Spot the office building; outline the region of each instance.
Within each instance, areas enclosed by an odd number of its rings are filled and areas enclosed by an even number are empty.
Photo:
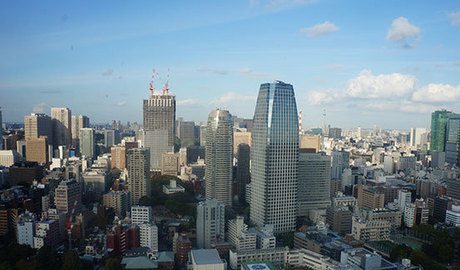
[[[71,110],[68,108],[51,108],[51,116],[53,123],[53,136],[55,143],[54,147],[63,146],[69,147],[72,143],[71,138],[72,138],[71,123]]]
[[[398,191],[398,196],[397,201],[399,209],[400,210],[403,212],[405,211],[405,207],[411,203],[412,199],[412,194],[410,191],[404,190],[402,190],[402,189]]]
[[[445,150],[446,135],[447,123],[448,119],[452,114],[452,112],[444,110],[440,110],[432,112],[431,117],[431,139],[430,150],[435,151],[444,152]]]
[[[143,101],[143,117],[144,137],[143,146],[150,149],[150,169],[158,171],[161,170],[161,161],[162,153],[174,151],[175,129],[176,100],[174,95],[169,94],[167,83],[162,92],[158,94],[154,92],[153,80],[150,84],[150,97]]]
[[[155,255],[158,251],[158,230],[157,226],[153,222],[153,217],[152,208],[149,206],[131,206],[131,220],[132,224],[135,224],[139,226],[140,244],[141,247],[148,247]]]
[[[60,213],[70,213],[75,208],[75,213],[79,213],[81,209],[82,204],[81,199],[81,187],[80,183],[73,179],[71,180],[64,180],[60,182],[58,186],[55,190],[55,195],[54,199],[57,211]]]
[[[50,150],[47,137],[41,137],[35,138],[31,137],[26,139],[26,156],[28,161],[31,161],[41,163],[48,163],[50,160]]]
[[[27,212],[20,215],[19,215],[16,227],[17,239],[17,243],[20,245],[27,245],[31,247],[31,248],[35,248],[34,247],[35,225],[37,221],[35,215],[29,212]]]
[[[298,116],[294,91],[292,85],[278,81],[274,83],[266,83],[261,85],[254,114],[254,124],[252,132],[251,166],[251,206],[250,219],[256,225],[273,224],[275,233],[294,231],[296,222],[298,165],[299,138],[298,133]]]
[[[107,148],[109,148],[117,144],[118,130],[109,129],[105,129],[104,132],[104,146]]]
[[[429,216],[429,210],[426,203],[423,199],[417,199],[415,202],[410,204],[405,207],[404,214],[404,222],[407,227],[413,227],[414,225],[427,224]]]
[[[228,111],[218,109],[212,111],[209,115],[207,124],[206,141],[206,166],[205,170],[206,194],[206,199],[216,199],[228,206],[231,206],[232,200],[233,161],[233,131],[231,115]]]
[[[95,159],[96,157],[96,148],[95,137],[95,133],[94,129],[90,128],[80,128],[79,132],[80,132],[79,136],[79,140],[80,152],[81,155],[91,159]]]
[[[257,249],[249,251],[238,252],[235,250],[230,250],[229,259],[229,264],[231,269],[241,269],[241,265],[248,262],[269,262],[275,265],[276,269],[282,269],[285,267],[287,260],[289,251],[289,247],[278,247],[280,248],[266,249]],[[255,124],[254,129],[255,131]]]
[[[342,137],[342,129],[340,128],[329,128],[328,137],[334,139],[341,139]]]
[[[210,248],[212,244],[223,242],[225,238],[225,204],[214,199],[208,199],[198,203],[197,208],[196,230],[197,244],[198,248],[202,249],[205,248]]]
[[[106,170],[95,169],[97,170],[89,170],[85,171],[82,175],[82,177],[84,184],[85,193],[91,192],[92,193],[98,196],[102,195],[109,187],[109,176]]]
[[[152,223],[153,221],[153,215],[152,208],[149,206],[140,206],[136,205],[131,207],[131,223],[139,225],[145,223]]]
[[[192,244],[190,240],[187,236],[186,234],[180,234],[180,235],[176,233],[174,236],[173,241],[173,252],[175,253],[175,257],[177,261],[179,264],[183,264],[187,262],[189,257],[189,254],[192,249]]]
[[[236,177],[238,192],[237,190],[238,197],[240,202],[246,202],[246,187],[250,182],[250,146],[245,143],[238,145],[237,156],[237,160]]]
[[[53,145],[53,123],[50,116],[45,114],[34,113],[24,116],[24,120],[25,140],[31,139],[35,139],[41,137],[46,137],[49,145]]]
[[[168,152],[166,153],[162,153],[161,172],[162,175],[167,175],[176,176],[178,175],[180,171],[179,154],[177,153],[172,152]]]
[[[125,217],[126,216],[126,212],[130,211],[131,207],[131,203],[130,192],[128,191],[114,191],[112,190],[107,193],[103,195],[103,205],[106,207],[115,209],[114,210],[116,215],[121,219]]]
[[[190,259],[188,269],[193,270],[227,270],[227,263],[221,259],[216,249],[201,249],[199,250],[191,250],[190,255]]]
[[[424,128],[411,128],[410,131],[410,146],[414,149],[420,148],[422,145],[426,143],[427,139],[427,130]]]
[[[317,152],[321,150],[321,136],[319,135],[310,135],[302,134],[304,135],[300,135],[300,143],[299,141],[300,148],[305,149],[311,149],[313,153],[314,152]]]
[[[244,144],[251,146],[252,140],[251,135],[252,137],[251,132],[249,132],[244,129],[236,128],[238,129],[234,129],[233,136],[233,150],[234,154],[237,154],[238,148],[239,145]]]
[[[446,153],[441,151],[436,150],[432,150],[431,152],[430,150],[431,158],[431,167],[434,168],[443,168],[445,164],[446,158]]]
[[[408,267],[400,267],[396,264],[389,261],[385,259],[380,255],[376,253],[361,247],[359,248],[355,248],[342,251],[341,254],[340,261],[341,265],[346,265],[350,267],[346,269],[352,269],[375,270],[383,270],[410,269],[420,269],[418,268],[412,268],[409,261]]]
[[[60,240],[60,227],[59,220],[43,220],[36,222],[35,227],[34,248],[39,249],[46,245],[46,246],[53,247],[59,244]]]
[[[382,241],[389,240],[391,228],[390,222],[386,221],[372,221],[356,216],[352,217],[352,235],[355,239],[360,240],[365,242],[372,241]]]
[[[452,210],[447,210],[446,213],[446,217],[445,222],[448,224],[455,225],[453,226],[459,227],[460,225],[460,205],[452,205]]]
[[[139,199],[145,196],[150,196],[151,191],[150,174],[150,157],[151,157],[149,149],[143,148],[134,148],[129,150],[128,149],[127,158],[128,180],[128,188],[131,194],[131,201],[132,205],[136,205],[139,203]]]
[[[88,117],[83,115],[73,115],[71,119],[72,119],[71,127],[72,139],[72,143],[74,147],[79,148],[79,139],[80,129],[83,128],[89,128],[90,126],[90,122]]]
[[[298,196],[297,200],[298,202],[297,215],[307,217],[311,210],[325,209],[331,204],[330,197],[331,162],[331,158],[324,153],[313,153],[303,152],[304,149],[300,149],[298,171]]]
[[[179,139],[180,139],[181,147],[186,147],[194,145],[198,141],[195,130],[195,123],[192,121],[185,121],[184,122],[182,118],[179,118],[177,122],[177,128],[176,132]]]
[[[241,216],[237,216],[236,219],[228,220],[228,241],[235,247],[236,251],[252,250],[256,249],[257,239],[257,234],[253,232],[248,232],[248,226],[244,222],[244,218]]]
[[[349,209],[348,207],[342,207],[331,207],[327,208],[326,213],[326,223],[329,224],[331,230],[332,230],[342,235],[345,235],[351,233],[352,225],[352,213]]]
[[[342,175],[343,171],[345,168],[349,168],[349,163],[350,153],[346,151],[333,151],[332,154],[332,164],[331,175],[332,179],[342,179]]]
[[[445,152],[446,158],[446,162],[460,167],[460,114],[454,114],[449,117],[447,124],[446,135]]]
[[[360,184],[358,185],[357,186],[357,193],[358,207],[361,208],[371,209],[382,208],[384,207],[384,203],[385,195],[381,190],[375,187],[369,186],[365,186],[361,184]]]

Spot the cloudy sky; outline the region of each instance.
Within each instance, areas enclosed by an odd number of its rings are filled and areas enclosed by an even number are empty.
[[[387,128],[429,127],[431,110],[445,108],[460,112],[460,3],[456,1],[420,1],[266,0],[236,1],[138,1],[128,6],[126,1],[6,1],[0,10],[0,104],[2,108],[4,121],[22,121],[24,115],[33,111],[49,113],[52,106],[67,106],[75,113],[88,115],[95,122],[107,122],[113,119],[124,121],[142,121],[142,99],[148,96],[148,85],[154,69],[158,72],[155,87],[160,90],[169,75],[170,90],[178,99],[177,116],[190,120],[202,121],[214,107],[224,108],[241,117],[252,118],[259,84],[277,79],[294,84],[299,109],[303,110],[303,124],[308,127],[320,125],[322,112],[326,110],[326,121],[335,127],[370,127],[377,125]]]

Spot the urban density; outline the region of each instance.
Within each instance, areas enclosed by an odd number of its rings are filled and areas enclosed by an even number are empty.
[[[88,96],[84,90],[76,99],[57,98],[67,90],[53,92],[40,82],[44,98],[50,93],[56,97],[45,106],[15,106],[17,98],[29,99],[20,90],[0,81],[0,269],[92,269],[283,270],[293,269],[334,270],[391,270],[460,269],[460,86],[437,83],[415,89],[415,78],[397,73],[376,75],[364,69],[357,78],[349,80],[344,93],[333,90],[310,90],[305,106],[303,87],[297,87],[298,77],[266,78],[250,70],[253,81],[244,87],[246,94],[234,93],[226,98],[237,102],[213,102],[211,108],[194,103],[207,96],[197,90],[187,89],[196,96],[192,97],[174,80],[194,80],[171,64],[170,68],[155,69],[155,59],[148,59],[151,67],[141,70],[140,89],[125,92],[136,102],[128,115],[120,111],[124,103],[105,111],[104,98],[97,95],[111,86],[98,85]],[[400,42],[397,53],[408,53],[425,40],[418,36],[421,30],[402,16],[390,23],[387,40]],[[266,16],[315,7],[314,1],[249,1],[250,8],[271,9]],[[339,31],[339,27],[328,21],[322,24],[303,29],[301,33],[311,39]],[[455,35],[460,36],[460,5],[455,10],[441,12],[448,27],[456,27]],[[221,85],[229,82],[215,79],[199,82],[218,91]],[[328,114],[329,109],[338,113],[340,106],[349,107],[336,120]],[[140,34],[132,33],[132,42],[142,44]],[[92,79],[83,77],[78,80],[91,87]],[[373,124],[361,125],[360,117],[371,119]],[[227,70],[208,70],[225,77]],[[60,20],[71,23],[73,16],[64,15]],[[43,59],[44,66],[53,65],[55,60]],[[87,47],[102,41],[85,40]],[[372,105],[374,114],[361,114]],[[172,31],[178,35],[187,35],[183,29]],[[193,105],[200,115],[185,109]],[[128,89],[133,86],[113,77]],[[247,106],[250,113],[244,113],[240,106]],[[105,76],[116,76],[111,68]],[[348,100],[348,105],[340,105],[341,100]],[[0,72],[9,66],[0,64]],[[313,107],[319,114],[308,113]],[[449,83],[460,83],[457,77]],[[435,100],[431,106],[425,99]]]

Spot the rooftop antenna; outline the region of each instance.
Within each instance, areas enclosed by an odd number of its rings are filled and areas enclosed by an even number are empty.
[[[155,69],[153,69],[153,70],[150,83],[150,95],[153,96],[154,94],[154,85],[155,73]]]
[[[323,123],[322,122],[323,134],[327,133],[326,132],[326,109],[323,109],[322,117],[322,121]]]

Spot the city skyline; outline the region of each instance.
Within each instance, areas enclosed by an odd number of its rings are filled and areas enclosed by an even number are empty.
[[[296,88],[299,110],[303,111],[303,127],[321,126],[323,110],[327,113],[325,123],[345,128],[379,126],[385,128],[429,127],[431,111],[442,108],[454,111],[460,106],[460,81],[458,75],[460,55],[456,48],[460,35],[460,10],[453,0],[419,5],[415,2],[369,3],[360,0],[351,5],[337,1],[242,1],[212,5],[205,1],[167,6],[161,3],[149,3],[141,7],[120,9],[120,2],[94,3],[74,8],[48,3],[31,3],[25,8],[18,3],[10,3],[0,12],[2,25],[7,26],[4,41],[0,46],[0,57],[5,60],[0,65],[0,89],[7,104],[1,103],[4,122],[22,122],[23,116],[35,111],[50,114],[50,107],[67,107],[77,114],[87,114],[95,123],[108,122],[114,119],[141,123],[142,112],[140,100],[146,96],[152,68],[158,69],[157,88],[165,83],[168,76],[171,92],[177,96],[177,115],[189,120],[205,122],[207,114],[214,108],[228,109],[233,115],[252,119],[258,86],[263,82],[279,79],[293,84]],[[105,19],[98,16],[102,10],[108,15]]]

